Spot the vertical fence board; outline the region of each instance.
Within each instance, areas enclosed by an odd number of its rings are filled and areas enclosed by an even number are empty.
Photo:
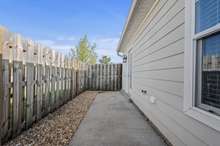
[[[26,64],[27,66],[27,96],[26,100],[27,104],[27,112],[26,110],[27,115],[26,119],[27,121],[26,125],[28,128],[31,124],[33,120],[33,95],[34,97],[33,92],[33,84],[34,80],[32,79],[34,79],[33,74],[34,76],[34,65],[32,63],[28,63]]]
[[[51,99],[52,103],[51,101],[52,106],[52,110],[51,108],[52,112],[55,108],[56,99],[55,98],[55,68],[53,65],[51,68]]]
[[[76,77],[76,71],[74,67],[73,72],[73,86],[74,98],[76,95],[76,80],[77,82]]]
[[[109,92],[110,88],[110,64],[108,64],[107,67],[107,85],[108,87],[107,89]]]
[[[106,85],[105,90],[108,91],[108,64],[104,65],[106,66],[105,73],[105,87]]]
[[[21,94],[22,89],[20,84],[22,80],[22,64],[20,59],[21,53],[19,48],[21,48],[17,46],[21,44],[18,44],[18,35],[15,35],[12,40],[11,45],[12,45],[11,50],[12,56],[11,56],[13,68],[12,78],[12,91],[13,89],[12,96],[12,124],[13,122],[12,128],[13,136],[17,134],[16,133],[20,131],[21,123],[21,111],[22,103],[20,99],[22,97]]]
[[[6,42],[9,36],[8,35],[7,37],[8,33],[4,28],[0,28],[0,38],[1,44],[0,44],[2,55],[2,78],[2,87],[3,95],[2,104],[1,111],[2,109],[1,128],[1,137],[4,141],[9,136],[10,130],[10,125],[9,121],[10,113],[9,106],[10,108],[10,80],[9,76],[10,72],[9,61],[9,47],[7,43],[6,45]]]
[[[2,137],[6,137],[7,133],[8,133],[9,125],[9,111],[10,97],[9,88],[10,90],[9,73],[9,61],[7,60],[3,60],[3,104],[4,102],[3,107],[3,112],[2,121],[3,119],[2,126]]]
[[[20,62],[14,62],[14,66],[13,83],[13,114],[13,133],[15,134],[20,131],[22,127],[21,128],[22,122],[22,114],[23,108],[22,110],[23,105],[22,94],[22,63]]]
[[[101,73],[101,65],[100,64],[96,65],[98,66],[97,75],[97,82],[98,86],[97,84],[97,90],[101,90],[101,82],[100,84],[101,78],[100,79]]]
[[[37,120],[41,119],[42,115],[41,116],[42,108],[42,75],[43,77],[42,70],[42,65],[39,64],[37,67],[38,68],[37,71]]]
[[[120,74],[120,65],[118,63],[117,68],[117,90],[119,90],[120,86],[120,81],[119,76],[120,78],[119,72]]]
[[[91,81],[90,86],[91,84],[91,89],[94,90],[94,80],[95,82],[94,75],[94,65],[92,65],[91,68]]]
[[[118,90],[117,89],[117,64],[114,64],[114,91]]]
[[[111,73],[110,71],[111,75],[111,90],[113,90],[113,78],[114,80],[113,75],[113,70],[114,72],[113,64],[111,64]]]
[[[105,77],[104,76],[105,69],[105,65],[102,65],[102,89],[105,90],[105,86],[104,81]]]
[[[100,78],[99,76],[100,80],[100,90],[103,89],[103,83],[102,85],[103,77],[103,65],[100,65]]]
[[[118,76],[119,84],[119,89],[117,90],[121,90],[122,86],[122,64],[119,64],[119,78]]]

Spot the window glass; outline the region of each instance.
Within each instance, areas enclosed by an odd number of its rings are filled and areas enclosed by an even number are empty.
[[[220,0],[197,0],[195,5],[196,15],[196,33],[200,32],[213,26],[219,23],[220,21]]]
[[[201,76],[201,94],[199,98],[201,98],[199,104],[205,104],[203,105],[214,107],[220,109],[220,33],[207,37],[202,39],[202,57]]]

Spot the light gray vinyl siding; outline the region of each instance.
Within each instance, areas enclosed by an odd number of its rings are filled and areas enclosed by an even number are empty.
[[[122,89],[126,92],[128,93],[128,74],[127,63],[123,63],[122,72]]]
[[[160,0],[156,7],[150,14],[143,27],[144,29],[133,40],[130,47],[133,49],[133,60],[132,64],[133,80],[133,87],[131,91],[129,91],[133,100],[146,115],[160,130],[170,141],[173,145],[178,146],[188,145],[189,146],[203,146],[207,145],[216,146],[220,146],[220,133],[196,120],[193,119],[184,114],[183,110],[184,68],[184,19],[185,13],[184,4],[184,0]],[[123,69],[123,89],[127,88],[127,79],[125,78],[127,73],[126,66]],[[155,104],[150,103],[150,96],[154,96],[157,99]],[[149,94],[145,95],[140,92],[144,88]]]
[[[127,28],[128,27],[126,31],[126,36],[125,34],[123,40],[129,40],[131,35],[134,34],[135,28],[137,28],[140,24],[142,20],[143,20],[147,13],[148,12],[155,1],[156,0],[137,0],[137,2],[134,9],[136,13],[134,13],[132,14],[130,22],[131,22],[133,23],[128,23],[128,24]],[[121,45],[122,46],[124,46],[124,48],[128,47],[128,43],[125,41],[123,41]]]

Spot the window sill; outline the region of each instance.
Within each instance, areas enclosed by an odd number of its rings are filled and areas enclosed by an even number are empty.
[[[191,108],[185,111],[185,114],[191,117],[191,118],[195,118],[194,119],[199,121],[214,129],[215,130],[220,132],[220,117],[208,112],[198,108],[194,107]]]

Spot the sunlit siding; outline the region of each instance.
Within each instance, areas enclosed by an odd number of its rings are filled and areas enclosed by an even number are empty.
[[[130,40],[134,33],[136,29],[134,28],[137,28],[145,17],[148,12],[153,4],[156,0],[137,0],[136,4],[134,8],[135,13],[132,14],[130,22],[132,23],[128,23],[127,29],[125,33],[126,33],[123,38],[123,40],[126,40],[122,42],[121,41],[121,46],[122,48],[126,48],[129,47],[129,42],[126,42],[129,40]]]

